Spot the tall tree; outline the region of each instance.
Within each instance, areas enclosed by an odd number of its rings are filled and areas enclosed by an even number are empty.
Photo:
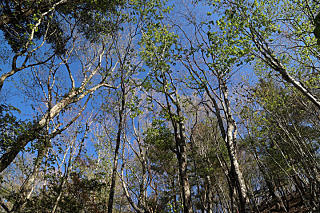
[[[158,24],[152,24],[144,35],[143,41],[145,46],[142,55],[148,66],[152,69],[150,77],[151,81],[146,84],[146,90],[154,89],[154,91],[159,92],[165,99],[164,103],[150,97],[154,101],[160,106],[164,117],[172,124],[175,145],[174,152],[176,155],[178,163],[180,184],[182,196],[183,212],[187,213],[192,212],[191,191],[188,174],[187,139],[185,129],[182,101],[170,66],[175,63],[173,61],[175,58],[172,48],[176,41],[176,36],[168,31],[168,27],[160,23]],[[150,86],[150,84],[154,84],[154,87]]]
[[[237,35],[231,32],[227,34],[224,30],[223,24],[217,24],[210,20],[206,21],[197,20],[197,18],[189,19],[189,22],[193,27],[190,33],[176,24],[177,31],[181,34],[181,38],[180,51],[186,53],[178,57],[178,59],[188,74],[190,75],[185,78],[186,86],[196,91],[200,96],[208,110],[216,117],[219,127],[221,135],[225,142],[227,149],[230,162],[230,170],[229,168],[231,202],[236,191],[239,203],[240,211],[246,211],[249,200],[248,197],[246,184],[239,163],[239,155],[237,147],[237,139],[238,133],[236,120],[234,115],[234,111],[229,92],[232,85],[231,80],[238,64],[242,63],[248,51],[241,50],[237,46],[237,42],[243,41],[236,41],[230,45],[227,41],[236,39]],[[189,17],[196,17],[192,14],[189,14]]]

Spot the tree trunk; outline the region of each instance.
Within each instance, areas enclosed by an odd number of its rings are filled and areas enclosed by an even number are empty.
[[[193,212],[192,209],[191,197],[190,186],[187,173],[187,157],[185,147],[184,141],[183,143],[181,139],[179,139],[180,141],[176,143],[178,143],[177,147],[178,147],[180,151],[177,154],[178,163],[179,169],[180,182],[182,194],[183,212],[186,213],[191,213]]]
[[[121,86],[121,104],[119,112],[119,119],[117,135],[116,140],[116,145],[114,155],[113,164],[113,168],[112,173],[110,190],[109,194],[108,207],[108,213],[112,213],[113,211],[113,207],[115,190],[116,178],[118,166],[119,151],[121,142],[121,137],[123,129],[124,116],[126,100],[125,94],[125,90],[124,79],[122,79]]]
[[[175,128],[175,135],[176,149],[176,154],[178,162],[179,170],[180,184],[182,196],[183,210],[184,213],[191,213],[194,211],[192,210],[191,193],[190,184],[188,179],[187,168],[187,159],[186,146],[186,142],[184,132],[184,127],[183,123],[180,121],[173,126],[178,127],[179,127],[179,133],[177,128]],[[178,113],[176,114],[180,115],[180,110],[178,105],[177,108]]]
[[[42,160],[46,154],[51,143],[48,139],[45,139],[45,141],[43,145],[45,147],[41,147],[38,151],[38,155],[35,162],[35,165],[32,172],[27,178],[24,182],[20,189],[19,199],[15,202],[11,212],[20,212],[20,211],[25,205],[30,198],[35,187],[34,184],[38,175]]]
[[[231,180],[234,180],[233,187],[234,185],[238,194],[238,198],[240,203],[240,212],[246,212],[246,208],[248,203],[247,191],[245,183],[240,167],[238,160],[236,146],[236,138],[237,136],[236,123],[233,117],[231,109],[231,104],[228,95],[228,88],[226,87],[225,82],[220,81],[220,89],[223,95],[223,97],[224,103],[223,103],[227,126],[227,133],[225,139],[226,145],[228,150],[228,154],[231,162],[231,168],[230,172]]]

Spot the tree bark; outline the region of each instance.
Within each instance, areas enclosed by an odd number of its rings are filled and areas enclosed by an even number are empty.
[[[119,118],[118,128],[116,140],[116,145],[114,155],[113,164],[113,168],[112,173],[110,190],[109,194],[108,207],[108,213],[112,213],[113,212],[113,208],[115,189],[116,180],[118,165],[119,152],[121,141],[121,137],[123,130],[124,115],[125,109],[126,99],[125,94],[125,88],[123,76],[122,75],[121,84],[121,104],[120,109],[118,114]]]
[[[295,79],[291,76],[283,65],[279,60],[273,53],[273,52],[268,45],[268,44],[258,32],[252,27],[250,27],[252,40],[262,55],[262,56],[259,57],[271,68],[277,72],[281,75],[283,80],[291,84],[298,90],[310,101],[319,109],[320,109],[320,102],[316,96],[310,91],[308,89],[303,83]]]
[[[64,99],[63,99],[50,109],[46,114],[42,116],[41,120],[37,122],[28,130],[17,138],[14,146],[1,156],[0,161],[0,173],[9,166],[21,150],[23,150],[26,145],[31,141],[40,137],[39,132],[45,127],[48,118],[52,119],[58,115],[61,111],[71,104],[76,102],[82,99],[87,95],[95,91],[101,87],[105,84],[100,84],[88,90],[84,91],[84,89],[79,91],[71,90]]]
[[[168,99],[170,95],[164,86],[165,96],[166,94],[167,106],[168,108],[171,121],[174,128],[174,133],[176,146],[176,150],[175,154],[176,154],[178,162],[179,172],[180,184],[182,196],[183,210],[184,213],[191,213],[194,211],[192,210],[191,193],[190,184],[188,179],[187,168],[187,152],[186,148],[187,144],[186,145],[185,129],[183,121],[180,119],[183,117],[181,113],[180,105],[177,94],[176,95],[176,99],[174,103],[174,104],[176,108],[176,115],[179,117],[177,118],[172,114],[169,100]],[[173,97],[170,97],[171,100],[173,100]]]
[[[187,173],[187,160],[186,147],[185,140],[181,138],[177,138],[177,149],[179,149],[180,150],[176,153],[178,161],[179,170],[180,182],[182,194],[183,208],[184,206],[183,212],[186,213],[192,213],[191,193],[190,186]]]
[[[237,154],[236,143],[237,132],[236,127],[236,123],[233,117],[231,109],[231,104],[228,95],[228,89],[225,84],[225,82],[220,81],[220,89],[223,95],[224,104],[223,102],[227,126],[227,132],[225,140],[228,151],[229,156],[231,163],[231,171],[230,169],[231,180],[234,180],[234,187],[235,185],[237,191],[240,204],[240,212],[246,212],[246,208],[248,203],[247,191],[245,183],[240,167],[238,160]]]
[[[178,96],[177,91],[172,81],[170,82],[173,87],[173,92],[170,93],[167,86],[168,82],[164,72],[161,73],[162,80],[158,79],[158,81],[162,83],[163,91],[166,101],[166,106],[169,116],[171,122],[174,130],[174,134],[176,150],[175,153],[177,157],[179,170],[179,178],[181,190],[182,197],[183,211],[185,213],[191,213],[193,212],[192,208],[190,184],[188,179],[187,168],[188,163],[187,160],[186,139],[185,132],[185,128],[184,124],[182,120],[183,116],[181,111],[181,107]],[[172,111],[172,104],[176,108],[174,114]],[[175,97],[171,96],[175,93]],[[171,76],[168,78],[172,79]]]

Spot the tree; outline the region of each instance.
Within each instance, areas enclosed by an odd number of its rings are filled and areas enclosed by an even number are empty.
[[[65,18],[73,19],[76,24],[76,27],[88,38],[93,39],[97,39],[97,33],[107,34],[113,31],[116,27],[112,21],[112,14],[116,13],[116,9],[124,3],[123,1],[111,1],[101,0],[97,1],[83,0],[63,0],[45,1],[25,0],[21,1],[8,0],[1,2],[0,19],[0,29],[4,32],[5,36],[13,51],[17,52],[23,48],[29,39],[35,25],[37,27],[31,40],[46,37],[47,42],[53,45],[53,49],[59,54],[62,54],[65,50],[65,46],[69,36],[65,30],[63,29],[61,24]]]
[[[175,56],[172,48],[176,41],[176,36],[168,31],[168,27],[160,23],[156,24],[151,24],[143,39],[144,48],[142,55],[148,65],[152,71],[150,77],[150,82],[145,85],[147,90],[153,90],[163,96],[165,100],[163,104],[150,96],[151,100],[160,106],[164,117],[172,124],[174,139],[175,143],[174,152],[178,161],[179,175],[182,198],[183,212],[192,212],[191,191],[188,175],[187,166],[188,168],[187,155],[187,139],[185,129],[184,118],[182,104],[182,100],[178,93],[178,89],[173,79],[174,79],[171,68],[171,66],[174,62]],[[154,86],[149,87],[152,83]]]
[[[0,206],[4,212],[133,212],[141,213],[190,212],[301,212],[318,211],[320,200],[316,197],[320,193],[319,158],[319,46],[317,42],[318,2],[277,0],[259,1],[236,0],[192,1],[132,0],[128,1],[86,0],[4,0],[0,5],[0,27],[5,48],[0,57],[3,62],[0,72],[0,185]]]
[[[230,184],[230,179],[228,175],[228,153],[224,141],[220,135],[218,125],[215,119],[209,117],[210,112],[206,112],[199,109],[197,113],[197,120],[192,128],[191,141],[191,158],[194,163],[192,165],[195,174],[194,181],[197,188],[197,193],[198,203],[196,206],[204,212],[214,212],[221,208],[232,211],[229,202],[230,198],[228,192]]]
[[[229,7],[225,11],[225,15],[220,22],[229,35],[232,31],[237,32],[237,36],[240,40],[239,47],[243,50],[250,50],[251,54],[260,59],[264,66],[274,71],[286,82],[293,86],[305,96],[320,110],[320,103],[317,96],[312,92],[311,88],[318,77],[314,71],[318,69],[314,60],[318,60],[316,40],[312,35],[312,24],[315,20],[313,17],[319,5],[315,1],[307,2],[301,2],[297,1],[292,4],[286,1],[280,2],[284,5],[278,8],[273,6],[277,1],[258,2],[236,1],[226,1],[221,4]],[[278,47],[284,44],[284,51],[278,50]],[[290,29],[290,33],[286,31],[286,27]]]
[[[244,108],[244,113],[245,119],[251,119],[255,124],[250,124],[251,133],[248,138],[254,147],[256,156],[259,160],[260,167],[264,174],[266,183],[273,198],[281,202],[281,200],[275,193],[279,188],[282,182],[289,185],[294,185],[299,192],[302,200],[309,196],[309,193],[313,194],[311,187],[317,188],[318,182],[316,176],[318,166],[318,160],[317,152],[319,144],[317,131],[318,125],[316,125],[318,118],[311,116],[310,112],[315,110],[307,110],[305,104],[306,98],[298,95],[298,91],[290,90],[279,85],[272,81],[261,81],[252,91],[251,95],[252,99],[248,102],[254,104],[258,104],[264,109],[254,112],[255,106],[248,108]],[[304,201],[306,206],[314,207],[318,203],[311,198]],[[282,208],[289,209],[287,205],[281,204]],[[315,108],[310,102],[309,107]],[[310,125],[309,120],[314,124]]]
[[[94,18],[97,24],[95,29],[99,29],[99,24],[109,22],[110,11],[114,11],[115,5],[104,2],[99,2],[83,1],[73,5],[70,1],[60,0],[62,1],[50,1],[45,4],[35,1],[24,1],[20,2],[12,1],[6,1],[2,3],[1,11],[1,28],[5,33],[6,39],[15,53],[12,62],[11,70],[2,74],[0,78],[0,91],[6,79],[20,71],[28,69],[37,73],[36,69],[40,68],[49,70],[48,81],[46,82],[48,94],[47,101],[47,112],[41,117],[33,121],[26,131],[17,136],[13,146],[9,149],[1,156],[0,165],[0,171],[3,171],[14,159],[19,152],[30,142],[41,136],[39,134],[44,127],[71,104],[81,100],[101,87],[107,86],[106,77],[101,76],[101,81],[96,83],[92,88],[88,87],[88,83],[92,83],[93,77],[98,75],[101,70],[102,64],[102,57],[105,53],[107,48],[112,46],[112,42],[109,44],[102,44],[100,53],[88,55],[87,61],[83,61],[83,78],[78,86],[74,77],[75,72],[70,69],[70,58],[75,56],[75,52],[81,53],[81,49],[75,50],[75,46],[80,44],[81,37],[73,33],[75,28],[79,28],[85,31],[84,25],[79,24],[77,20],[81,21],[85,16],[89,19],[83,19],[81,24],[87,24],[86,21],[93,21]],[[63,63],[67,72],[66,76],[70,77],[71,86],[65,94],[60,94],[53,98],[53,88],[55,85],[55,73],[60,69]],[[63,128],[57,129],[51,133],[49,137],[53,137],[61,132],[69,126],[79,115],[77,115]],[[49,50],[44,47],[45,42],[54,43],[55,54],[51,54]],[[75,22],[67,22],[64,16],[54,14],[57,11],[71,16],[74,18]],[[59,27],[63,27],[69,30],[68,39],[64,33]],[[104,33],[105,37],[114,30],[106,30],[103,32],[101,28],[99,33]],[[43,41],[38,44],[35,39],[43,37]],[[82,13],[78,18],[75,12],[74,14],[73,10]],[[22,60],[21,67],[16,67],[20,60]],[[39,49],[46,51],[43,56]],[[42,88],[42,83],[39,79],[38,83]],[[99,20],[93,17],[100,15]],[[85,37],[89,38],[91,36],[87,33]],[[89,67],[91,62],[94,68]],[[92,72],[88,75],[90,68]],[[117,25],[118,22],[111,22]],[[72,39],[72,43],[67,43]],[[121,4],[118,2],[112,2],[114,3]],[[94,33],[91,29],[89,32]],[[14,33],[10,32],[12,29]],[[107,70],[103,75],[109,71]]]
[[[56,65],[59,67],[52,66],[54,67],[49,70],[49,77],[47,82],[49,95],[46,113],[36,120],[34,122],[24,134],[19,135],[14,143],[14,146],[1,156],[0,163],[0,171],[3,171],[14,159],[19,152],[30,142],[41,136],[39,134],[46,124],[57,116],[70,105],[79,101],[86,97],[87,97],[101,87],[113,87],[106,82],[107,76],[101,76],[100,80],[93,84],[93,77],[98,76],[102,65],[103,56],[106,54],[106,46],[104,45],[94,51],[94,55],[90,56],[83,61],[83,65],[82,69],[83,79],[79,87],[76,87],[76,83],[73,76],[72,71],[68,62],[70,55],[66,56],[65,58],[61,58],[61,61],[64,65],[69,76],[71,84],[68,91],[64,94],[60,94],[54,98],[58,101],[53,103],[53,86],[55,82],[50,79],[51,74],[54,79],[54,74],[56,73],[56,69],[60,68],[61,64]],[[54,137],[68,127],[80,115],[78,114],[69,121],[65,126],[50,133],[49,138]],[[116,68],[111,68],[105,72],[112,72]],[[90,81],[93,85],[89,86]],[[93,68],[90,64],[94,64]],[[85,109],[86,102],[83,107]],[[70,54],[73,53],[71,50]]]
[[[239,163],[239,156],[237,146],[237,137],[238,133],[236,120],[233,112],[233,108],[229,92],[232,84],[230,82],[235,69],[245,58],[247,52],[237,47],[237,41],[231,45],[226,42],[238,37],[233,33],[226,34],[223,27],[219,28],[219,24],[216,25],[213,21],[199,21],[195,18],[189,21],[193,26],[192,34],[188,32],[176,25],[178,31],[183,39],[180,45],[180,51],[184,54],[178,58],[184,68],[189,75],[185,79],[186,87],[195,90],[196,94],[199,94],[200,98],[209,111],[216,117],[222,138],[224,139],[227,149],[230,162],[229,176],[230,178],[230,195],[232,203],[235,190],[238,198],[240,211],[246,211],[249,200],[248,199],[247,188],[245,182]],[[191,13],[188,17],[194,17]]]
[[[93,42],[98,40],[103,37],[102,35],[107,35],[118,30],[119,22],[115,17],[119,17],[117,14],[117,7],[123,5],[123,1],[113,1],[69,0],[39,1],[32,0],[14,1],[10,0],[1,2],[0,13],[0,30],[4,31],[4,36],[6,40],[15,54],[12,60],[11,70],[2,74],[0,78],[0,92],[5,80],[20,71],[46,63],[56,55],[60,56],[67,52],[68,44],[73,37],[73,32],[77,31],[89,40]],[[54,54],[50,54],[44,58],[34,63],[32,59],[32,55],[38,52],[40,48],[45,48],[45,43],[51,44]],[[23,61],[20,67],[16,67],[19,60]]]

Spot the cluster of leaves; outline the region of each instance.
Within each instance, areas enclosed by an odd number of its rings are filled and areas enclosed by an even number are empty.
[[[286,88],[269,79],[267,80],[262,80],[256,85],[251,94],[255,104],[259,104],[259,107],[244,107],[242,113],[242,118],[250,121],[250,135],[246,139],[247,145],[245,145],[248,149],[255,150],[254,152],[263,163],[263,169],[267,175],[266,180],[272,178],[276,186],[280,183],[285,184],[289,184],[290,180],[290,176],[295,176],[297,171],[303,172],[306,177],[312,179],[313,174],[308,174],[310,169],[314,166],[319,159],[320,138],[318,120],[318,116],[312,113],[316,111],[311,104],[305,98],[300,96],[298,92],[291,88]],[[310,104],[306,109],[306,103]]]
[[[0,138],[0,152],[1,154],[12,148],[18,136],[26,132],[29,124],[17,118],[14,114],[14,112],[18,113],[19,111],[18,109],[14,107],[1,104],[0,107],[0,133],[1,131]]]
[[[62,188],[61,180],[63,180],[53,176],[49,179],[48,188],[40,194],[36,196],[31,197],[24,209],[24,212],[49,212],[53,209],[56,204],[57,199],[62,191],[63,193],[59,200],[57,207],[60,212],[79,212],[83,211],[88,212],[101,212],[105,211],[106,207],[105,202],[102,200],[98,201],[98,196],[101,194],[106,185],[94,179],[87,179],[85,176],[81,177],[76,173],[72,173],[71,178]]]
[[[174,155],[175,147],[174,138],[173,134],[169,128],[167,127],[165,122],[161,120],[155,120],[152,122],[152,126],[145,131],[145,137],[144,142],[145,140],[146,145],[149,149],[148,156],[153,165],[153,169],[157,170],[160,174],[166,171],[162,169],[171,169],[165,166],[171,165],[175,162],[174,159]]]
[[[31,0],[15,1],[11,0],[9,1],[2,1],[0,9],[0,16],[3,21],[0,24],[0,30],[4,31],[4,36],[14,52],[17,52],[24,48],[26,43],[29,41],[32,30],[36,27],[34,38],[36,40],[46,37],[46,41],[51,44],[57,54],[63,54],[70,35],[63,28],[64,18],[69,22],[74,22],[79,32],[83,33],[85,37],[95,42],[99,37],[100,34],[107,34],[116,31],[116,25],[111,15],[116,13],[116,8],[123,5],[124,1],[120,0],[113,1],[109,0],[71,0],[61,1]]]

